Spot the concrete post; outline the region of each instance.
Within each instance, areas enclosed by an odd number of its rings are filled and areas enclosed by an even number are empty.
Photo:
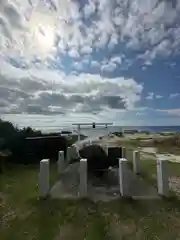
[[[49,192],[49,159],[44,159],[40,161],[40,167],[39,180],[40,196],[41,198],[45,198],[48,194]]]
[[[122,158],[126,158],[126,148],[124,147],[122,147]]]
[[[58,169],[58,174],[62,172],[64,170],[65,166],[64,156],[64,152],[63,151],[59,151],[58,154],[58,163],[57,161]]]
[[[66,160],[67,165],[70,161],[71,159],[71,147],[68,147],[67,149]]]
[[[138,151],[133,151],[133,169],[134,173],[139,174],[140,172],[140,152]]]
[[[80,162],[80,180],[79,193],[80,197],[86,197],[87,195],[87,159],[81,159]]]
[[[104,150],[108,157],[108,149],[109,147],[106,143],[103,147]]]
[[[71,146],[71,151],[70,149],[71,154],[69,155],[71,155],[71,159],[75,159],[78,158],[78,153],[76,147],[77,146]]]
[[[78,132],[77,130],[78,134],[78,141],[82,140],[80,138],[80,125],[78,125]]]
[[[168,160],[160,158],[158,158],[157,161],[157,182],[158,190],[158,194],[164,196],[168,196],[169,194],[169,183],[168,166]]]
[[[123,158],[120,158],[119,161],[119,181],[120,193],[122,197],[126,197],[130,196],[129,189],[129,184],[127,172],[127,159]]]
[[[125,153],[126,157],[127,160],[132,162],[133,160],[133,151],[131,149],[127,149],[126,147],[126,155]]]

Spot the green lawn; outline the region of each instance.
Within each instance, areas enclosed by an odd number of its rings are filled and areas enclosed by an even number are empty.
[[[141,160],[141,163],[142,175],[146,178],[150,180],[156,180],[157,176],[157,172],[156,161],[151,159],[147,159],[145,160]],[[168,170],[169,176],[171,176],[180,177],[180,163],[172,162],[168,162]]]
[[[172,239],[180,239],[180,204],[178,199],[145,201],[119,200],[107,203],[95,203],[85,200],[78,201],[66,200],[38,200],[38,176],[39,166],[28,166],[26,167],[18,167],[12,170],[8,170],[2,175],[0,175],[0,194],[1,198],[0,203],[0,239],[5,240],[28,240],[32,239],[45,240],[56,240],[60,239],[65,240],[77,239],[79,240],[84,239],[91,240],[112,239],[116,240],[127,239]],[[56,168],[54,164],[51,168],[51,183],[53,183],[57,177]]]

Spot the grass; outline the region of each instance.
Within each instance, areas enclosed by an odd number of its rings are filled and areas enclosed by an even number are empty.
[[[157,148],[157,152],[160,153],[168,153],[178,155],[180,155],[180,147],[174,146],[169,146],[157,145],[156,148]]]
[[[148,147],[152,147],[156,148],[158,153],[169,153],[177,155],[180,155],[180,137],[178,136],[170,135],[169,138],[165,138],[160,140],[153,139],[150,141],[144,141],[140,138],[132,139],[122,139],[117,141],[117,145],[118,143],[121,147],[122,146],[129,148],[134,149],[138,147],[143,147],[141,148]]]
[[[156,165],[156,161],[151,159],[145,159],[147,160],[142,160],[141,163],[142,174],[145,176],[146,176],[150,179],[156,179],[157,169]],[[168,170],[169,176],[173,176],[180,177],[180,164],[175,162],[168,162]]]
[[[34,166],[18,167],[8,170],[0,176],[0,192],[1,197],[0,204],[0,239],[7,240],[27,240],[31,239],[46,240],[55,240],[84,239],[91,240],[112,239],[116,240],[127,239],[172,239],[180,239],[180,207],[179,200],[168,200],[138,201],[118,200],[107,203],[100,202],[96,203],[86,200],[38,200],[38,166]],[[57,176],[55,164],[51,168],[51,183],[53,184]],[[144,169],[152,169],[152,173],[154,170],[154,165],[149,162]],[[173,165],[173,170],[180,174],[180,171]]]

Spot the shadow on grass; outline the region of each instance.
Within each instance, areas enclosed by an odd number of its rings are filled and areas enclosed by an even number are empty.
[[[111,229],[113,221],[119,220],[118,227],[127,226],[131,228],[134,224],[135,228],[138,228],[144,231],[143,236],[151,238],[152,231],[157,234],[157,236],[163,235],[167,230],[169,235],[170,234],[167,228],[173,219],[170,221],[168,216],[179,213],[180,209],[179,204],[179,200],[173,194],[172,197],[168,199],[156,200],[134,200],[130,198],[116,200],[109,202],[99,202],[95,203],[87,199],[81,200],[72,200],[68,199],[64,200],[54,200],[50,199],[42,200],[32,200],[28,203],[35,208],[35,213],[31,220],[37,226],[39,237],[39,239],[53,239],[57,234],[63,230],[65,226],[74,226],[68,230],[71,231],[71,238],[76,236],[79,240],[85,238],[89,240],[104,239],[109,239],[111,233]],[[134,233],[132,229],[131,235],[126,239],[132,239]],[[122,232],[122,236],[126,236],[126,232]],[[177,231],[173,234],[177,234]]]
[[[65,226],[73,226],[74,230],[70,229],[68,231],[76,231],[71,233],[67,233],[72,236],[75,235],[83,240],[86,234],[86,239],[105,239],[106,235],[106,225],[102,217],[100,212],[98,210],[97,205],[91,201],[86,199],[80,200],[69,200],[71,199],[61,200],[47,199],[45,200],[32,200],[28,202],[35,208],[35,213],[32,218],[34,223],[36,224],[38,229],[39,239],[52,239],[53,236],[55,236],[64,229]]]

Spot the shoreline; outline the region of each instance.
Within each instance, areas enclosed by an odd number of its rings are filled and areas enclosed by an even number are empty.
[[[92,140],[92,143],[104,146],[110,145],[117,146],[125,146],[128,148],[134,149],[138,149],[140,152],[142,159],[146,159],[150,158],[155,160],[158,157],[162,157],[168,159],[168,161],[180,163],[180,144],[179,147],[179,154],[173,153],[171,153],[165,148],[166,151],[158,151],[158,147],[154,146],[154,141],[159,141],[161,142],[170,140],[174,137],[178,136],[180,140],[180,134],[174,134],[170,133],[164,136],[162,133],[156,134],[152,134],[149,136],[144,136],[144,134],[140,134],[139,133],[135,134],[126,134],[122,137],[119,137],[115,135],[105,135],[100,137],[92,138],[88,138],[88,137],[78,143],[77,141],[75,144],[81,145],[77,147],[80,148],[84,145],[88,144],[89,140]],[[137,145],[132,146],[134,145],[132,143],[136,142],[137,140]],[[148,146],[141,146],[141,143],[142,145],[144,144]]]

